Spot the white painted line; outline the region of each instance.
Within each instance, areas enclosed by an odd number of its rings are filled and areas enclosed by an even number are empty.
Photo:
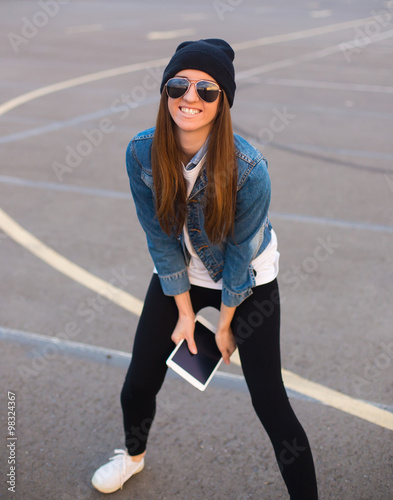
[[[191,36],[195,34],[196,30],[192,28],[188,28],[190,29],[183,29],[167,31],[156,31],[150,32],[148,33],[146,38],[149,40],[153,41],[158,40],[165,40],[183,37],[187,36]]]
[[[348,47],[351,42],[347,42],[338,44],[318,50],[283,60],[263,65],[239,72],[236,76],[237,80],[249,78],[257,75],[275,70],[281,69],[322,58],[338,53],[343,52],[343,47],[344,45]],[[377,35],[369,37],[369,45],[373,43],[393,37],[393,30],[389,30]]]
[[[17,107],[28,102],[55,92],[103,79],[122,75],[158,66],[165,65],[169,62],[169,58],[164,58],[120,67],[102,71],[74,78],[39,88],[19,96],[6,102],[0,106],[0,116]],[[274,44],[288,41],[297,40],[348,29],[363,25],[374,18],[370,17],[352,21],[330,25],[324,27],[316,28],[285,34],[271,36],[245,42],[232,45],[235,51],[243,50],[260,46]],[[262,72],[271,71],[275,69],[280,69],[281,65],[277,64],[267,65],[259,68],[266,68]],[[293,59],[283,61],[283,67],[298,63]],[[293,61],[289,65],[287,61]]]
[[[122,351],[84,343],[52,336],[6,328],[0,327],[0,338],[7,340],[15,340],[27,344],[45,345],[50,344],[55,345],[64,350],[68,348],[69,349],[79,353],[88,353],[97,354],[105,356],[115,356],[129,360],[130,360],[132,354]]]
[[[268,45],[303,39],[326,34],[332,33],[365,25],[368,21],[375,21],[375,17],[368,17],[355,20],[314,28],[288,33],[265,37],[254,40],[237,43],[232,45],[232,46],[235,51],[253,48]],[[357,35],[354,32],[354,37]]]
[[[361,401],[319,384],[308,380],[287,370],[282,370],[285,387],[289,389],[306,396],[316,401],[357,417],[361,419],[387,429],[393,430],[393,414],[387,410],[380,408],[368,402]],[[131,353],[83,343],[35,333],[8,329],[0,327],[0,338],[27,343],[32,343],[40,345],[56,345],[59,350],[70,350],[82,354],[89,354],[114,357],[120,358],[128,361],[131,357]],[[215,375],[220,378],[238,381],[244,381],[244,376],[218,371]],[[232,356],[230,361],[237,363],[238,360]]]
[[[95,291],[110,300],[133,313],[139,315],[142,308],[142,302],[120,289],[116,288],[69,261],[36,238],[18,224],[0,208],[0,226],[4,232],[35,255],[56,269],[77,282]],[[167,65],[168,58],[167,58],[110,69],[60,82],[37,89],[10,100],[0,106],[0,116],[17,107],[38,98],[55,92],[102,79],[122,75],[155,66]],[[363,25],[374,17],[366,18],[293,33],[268,37],[233,45],[234,50],[238,51],[265,45],[306,38],[334,32]],[[243,71],[240,78],[245,78],[277,69],[327,56],[341,50],[341,45],[331,47],[297,57],[262,66],[253,70]],[[330,401],[332,407],[335,403],[331,390],[310,382],[313,386],[304,386],[306,391],[320,391],[319,401],[324,401],[325,394],[323,390],[327,389],[326,401]],[[338,408],[344,411],[348,406],[348,413],[362,417],[363,407],[351,405],[351,398],[345,396],[345,402],[341,401]],[[370,38],[376,41],[392,37],[393,30]],[[383,422],[378,424],[385,427],[385,422],[382,418],[373,420]],[[295,376],[296,384],[300,381],[301,377]],[[366,415],[366,420],[375,422]]]
[[[95,112],[77,116],[66,120],[53,122],[46,125],[25,130],[0,137],[0,144],[8,143],[56,131],[66,127],[71,127],[86,122],[96,120],[99,118],[114,115],[120,112],[111,108],[107,108]],[[158,95],[151,96],[153,97],[146,98],[141,101],[133,103],[132,109],[137,109],[143,106],[147,106],[159,102],[160,96]]]
[[[8,236],[42,260],[66,276],[109,300],[130,312],[136,315],[140,315],[143,306],[143,302],[124,291],[99,278],[73,263],[46,245],[22,227],[17,223],[0,208],[0,227]]]
[[[131,196],[130,192],[126,192],[79,186],[68,184],[64,184],[41,181],[35,181],[16,177],[0,175],[0,184],[6,184],[15,186],[58,191],[62,192],[92,196],[99,196],[123,200],[130,200]],[[273,211],[269,212],[272,219],[278,219],[303,223],[322,225],[341,228],[370,231],[389,234],[393,234],[393,226],[387,226],[376,224],[372,224],[353,221],[311,216],[305,214],[287,213],[281,213]]]
[[[71,26],[66,28],[65,30],[66,34],[72,34],[83,33],[100,31],[104,28],[102,24],[93,24],[91,25]]]
[[[311,88],[331,90],[340,90],[362,92],[379,93],[377,94],[385,93],[389,94],[393,93],[393,86],[387,86],[363,84],[353,83],[307,80],[298,79],[278,78],[271,77],[263,78],[255,77],[255,82],[270,85],[275,85],[304,88]]]
[[[71,262],[50,248],[24,229],[0,209],[0,228],[14,240],[42,260],[60,272],[84,286],[92,290],[139,317],[143,306],[142,301],[100,279]],[[283,369],[282,373],[287,387],[297,392],[313,398],[323,403],[377,425],[393,430],[393,415],[386,411],[306,379],[287,370]],[[231,361],[237,365],[241,365],[237,350],[231,357]],[[57,338],[56,342],[61,342]]]
[[[44,134],[62,129],[62,128],[71,127],[87,121],[97,120],[99,118],[114,114],[112,109],[108,108],[102,110],[68,119],[68,120],[52,122],[42,126],[29,129],[3,136],[0,137],[0,144],[5,144]]]
[[[110,78],[131,73],[150,68],[159,66],[163,66],[167,64],[169,60],[168,58],[162,58],[160,59],[138,63],[102,71],[74,78],[39,88],[19,96],[6,102],[0,106],[0,116],[21,105],[32,101],[36,99],[56,92],[107,78]]]
[[[314,10],[309,13],[311,18],[326,18],[331,16],[332,15],[332,11],[328,9],[324,9],[326,10]]]
[[[319,146],[311,144],[285,143],[285,146],[289,149],[300,151],[309,152],[329,154],[333,154],[337,155],[376,159],[383,160],[391,162],[393,159],[393,154],[389,153],[372,151],[351,149],[345,148],[333,148],[326,146]],[[391,172],[393,173],[393,169]]]
[[[16,177],[0,175],[0,183],[22,187],[26,187],[40,189],[49,190],[88,195],[127,200],[131,200],[131,192],[114,191],[96,188],[79,186],[70,184],[41,181],[34,181]]]
[[[297,214],[290,214],[280,213],[272,211],[270,212],[272,219],[275,218],[281,219],[287,221],[291,220],[295,222],[308,223],[320,225],[326,225],[334,227],[355,229],[393,234],[393,226],[386,226],[350,221],[345,221],[341,220]]]

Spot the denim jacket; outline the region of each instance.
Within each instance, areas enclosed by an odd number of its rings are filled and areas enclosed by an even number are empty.
[[[203,167],[188,199],[187,210],[187,225],[191,243],[213,281],[218,282],[222,277],[222,302],[229,307],[237,306],[252,293],[252,289],[255,284],[255,278],[251,262],[262,253],[271,240],[271,225],[268,219],[268,212],[270,201],[271,187],[266,160],[259,151],[249,144],[246,140],[235,134],[234,138],[238,172],[237,195],[234,234],[215,246],[210,242],[204,229],[203,197],[207,181],[206,167]],[[185,247],[183,236],[168,236],[161,228],[156,215],[151,159],[151,150],[154,127],[134,136],[127,149],[126,158],[127,169],[138,218],[146,234],[149,251],[156,267],[164,294],[172,296],[188,291],[190,287],[187,269],[189,255]]]

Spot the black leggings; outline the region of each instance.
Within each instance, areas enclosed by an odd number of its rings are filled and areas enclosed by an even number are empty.
[[[310,446],[306,435],[291,407],[281,378],[280,342],[279,338],[280,324],[280,306],[277,279],[270,283],[255,287],[252,294],[237,308],[231,325],[238,347],[244,376],[251,395],[253,406],[272,443],[280,470],[289,492],[291,500],[317,500],[317,490],[314,466]],[[149,431],[155,415],[156,397],[163,383],[167,369],[166,360],[175,346],[170,338],[178,319],[178,311],[174,298],[163,294],[158,276],[154,274],[149,287],[135,337],[132,359],[121,394],[126,446],[130,455],[137,455],[145,451]],[[221,301],[221,291],[196,286],[192,286],[190,293],[195,313],[208,306],[220,309]]]

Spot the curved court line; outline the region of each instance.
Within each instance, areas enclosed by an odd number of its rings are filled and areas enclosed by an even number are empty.
[[[327,404],[329,399],[333,402],[338,403],[335,407],[347,413],[357,416],[360,411],[363,419],[380,426],[382,421],[384,423],[383,427],[393,431],[393,415],[387,410],[381,409],[371,404],[360,401],[333,390],[327,388],[318,384],[307,381],[307,385],[303,384],[305,379],[283,369],[284,382],[287,388],[293,390],[299,394],[299,389],[301,390],[301,394],[311,398],[311,401],[321,403]],[[55,337],[23,331],[4,328],[0,326],[0,339],[8,340],[40,346],[50,344],[54,345],[60,350],[87,355],[115,358],[123,360],[129,363],[132,354],[127,352]],[[222,379],[244,382],[244,377],[240,375],[217,371],[216,376]],[[347,411],[349,404],[356,412]],[[321,392],[326,395],[325,400],[321,401]],[[329,404],[329,406],[334,406],[334,404]]]
[[[124,291],[99,278],[67,259],[34,236],[17,223],[0,208],[0,227],[8,236],[35,255],[40,259],[71,279],[92,290],[123,308],[132,313],[138,316],[141,314],[143,302]]]
[[[0,105],[0,116],[1,116],[21,105],[32,101],[38,98],[63,90],[100,80],[127,74],[156,66],[166,65],[169,61],[168,57],[155,60],[133,64],[93,73],[59,82],[39,88],[21,95],[6,102]]]
[[[388,411],[382,409],[324,386],[306,379],[286,370],[283,370],[283,377],[285,385],[294,390],[334,408],[385,428],[393,431],[393,414]]]
[[[67,276],[108,299],[136,315],[140,315],[143,303],[131,295],[95,276],[70,261],[43,243],[23,228],[0,208],[0,228],[13,239],[39,258]],[[294,390],[298,392],[298,384],[302,385],[304,391],[319,395],[316,399],[331,406],[368,421],[393,430],[393,417],[390,413],[302,378],[283,369],[283,375],[291,389],[291,384],[295,384]],[[126,74],[148,68],[168,64],[168,57],[156,60],[119,67],[90,74],[45,86],[22,95],[8,101],[0,106],[0,116],[21,105],[47,95],[63,90],[103,79]],[[279,43],[291,40],[296,40],[361,26],[375,17],[369,17],[352,21],[281,35],[276,35],[234,45],[234,50],[242,50],[264,45]],[[337,45],[305,55],[262,66],[240,73],[240,78],[244,78],[294,64],[326,56],[337,52]],[[392,36],[381,34],[378,39]]]
[[[93,275],[70,261],[46,245],[22,227],[0,208],[0,228],[15,241],[46,263],[76,282],[97,293],[137,316],[141,314],[143,302],[122,290]],[[393,415],[389,412],[336,391],[314,382],[308,380],[283,368],[282,372],[285,384],[288,388],[317,400],[322,403],[382,427],[393,430]],[[240,361],[237,350],[230,360],[240,366]]]
[[[21,95],[6,102],[0,106],[0,116],[21,105],[47,95],[63,90],[103,79],[127,74],[156,66],[166,65],[169,61],[169,57],[160,59],[133,64],[101,71],[67,80],[39,88]],[[375,17],[369,17],[346,22],[338,23],[317,28],[313,28],[296,32],[265,37],[259,39],[233,44],[233,48],[237,51],[256,47],[264,45],[268,45],[307,38],[335,32],[364,25],[370,21],[375,21]],[[257,74],[279,68],[281,63],[279,62],[257,68],[257,72],[251,74]],[[240,78],[248,77],[248,72],[240,72]],[[289,59],[281,62],[287,68]],[[265,70],[261,71],[265,66],[270,68]]]

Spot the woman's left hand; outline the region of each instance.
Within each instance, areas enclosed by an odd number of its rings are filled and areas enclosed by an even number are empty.
[[[223,360],[226,364],[230,364],[230,357],[236,349],[236,342],[234,336],[230,327],[218,329],[215,337],[217,345],[222,355]]]

